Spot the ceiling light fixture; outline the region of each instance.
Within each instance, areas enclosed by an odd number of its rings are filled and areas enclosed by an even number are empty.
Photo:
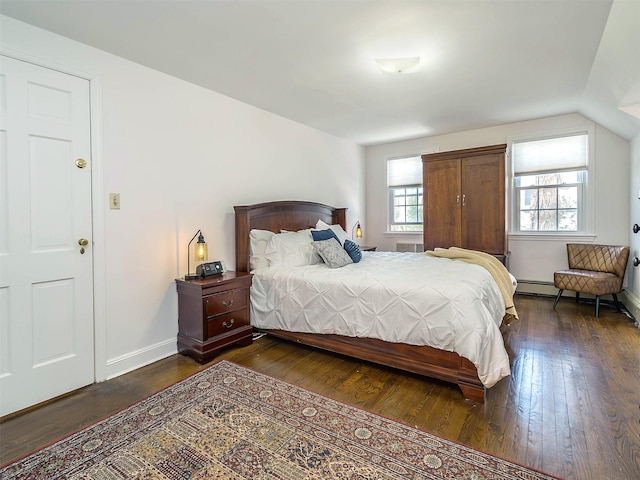
[[[409,74],[418,71],[420,63],[420,56],[415,57],[389,58],[376,58],[375,60],[380,69],[384,72],[392,74]]]

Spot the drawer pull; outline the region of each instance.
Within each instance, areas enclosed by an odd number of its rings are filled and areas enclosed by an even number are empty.
[[[225,301],[222,301],[222,305],[227,308],[232,306],[234,302],[233,297],[229,302]]]
[[[234,323],[234,319],[231,319],[228,325],[226,321],[225,320],[222,324],[222,326],[228,329],[232,327]]]

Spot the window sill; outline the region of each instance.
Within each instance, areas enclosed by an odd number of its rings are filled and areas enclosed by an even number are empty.
[[[596,235],[591,233],[509,233],[508,236],[509,241],[555,241],[570,242],[574,241],[591,242],[595,241]]]
[[[423,236],[423,232],[422,231],[416,232],[403,232],[385,231],[387,232],[383,232],[383,237],[395,237],[414,236],[418,236],[422,237]]]

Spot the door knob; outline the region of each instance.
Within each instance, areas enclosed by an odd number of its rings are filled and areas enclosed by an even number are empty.
[[[78,240],[78,244],[82,246],[87,246],[89,242],[88,241],[87,239],[82,238]]]
[[[640,265],[640,259],[637,257],[635,257],[633,261],[634,268],[635,267],[636,267]]]
[[[640,230],[640,226],[638,224],[634,224],[633,227],[633,233],[638,233]]]

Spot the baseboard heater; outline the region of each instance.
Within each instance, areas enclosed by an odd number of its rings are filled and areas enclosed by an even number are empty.
[[[410,252],[417,253],[422,252],[424,251],[424,247],[422,243],[396,243],[396,252]]]
[[[518,280],[518,284],[517,286],[516,293],[522,293],[535,295],[552,296],[556,297],[558,290],[552,282],[548,282],[527,280]]]

